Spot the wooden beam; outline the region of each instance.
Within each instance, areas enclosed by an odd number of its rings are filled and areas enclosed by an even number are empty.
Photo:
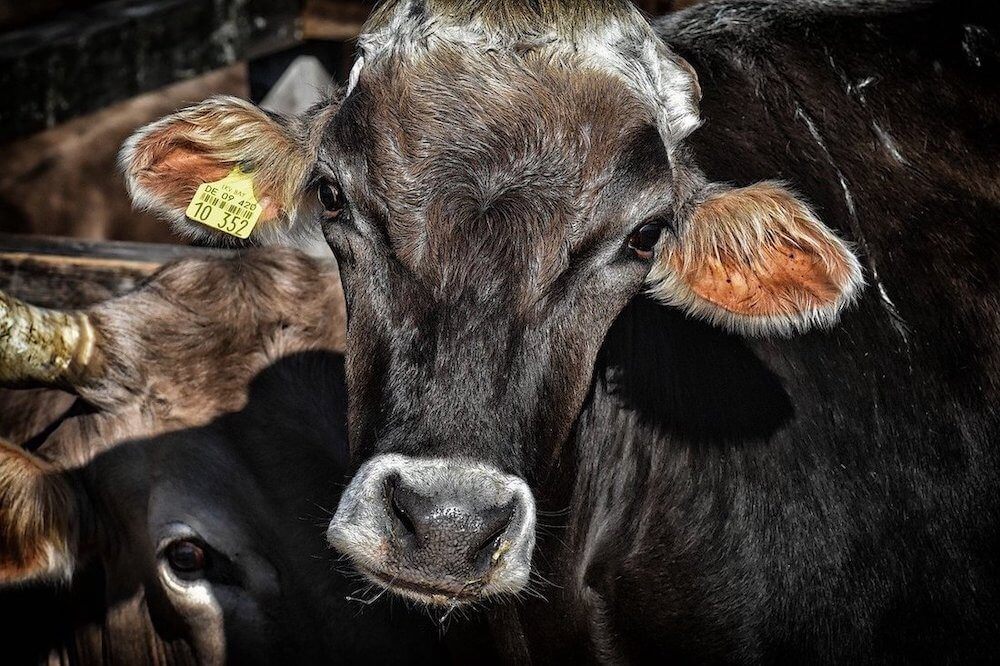
[[[365,20],[374,6],[374,2],[361,0],[305,0],[303,15],[303,34],[305,39],[333,41],[347,41],[357,37]]]
[[[0,233],[0,290],[31,303],[47,307],[83,307],[131,291],[164,263],[187,257],[228,255],[234,251],[150,243],[85,241],[50,237],[24,236]]]

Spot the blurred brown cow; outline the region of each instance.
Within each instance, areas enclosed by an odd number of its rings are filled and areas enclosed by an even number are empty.
[[[135,128],[190,102],[218,93],[247,96],[246,65],[237,65],[141,96],[37,134],[0,145],[0,231],[76,237],[80,238],[178,242],[167,227],[149,215],[133,211],[115,163],[118,148]]]
[[[439,656],[435,633],[386,608],[369,610],[344,599],[356,585],[329,573],[334,564],[322,536],[328,508],[335,505],[346,452],[342,296],[334,268],[293,251],[265,251],[238,256],[189,259],[168,266],[132,293],[77,311],[44,310],[0,293],[0,384],[43,388],[0,395],[0,499],[0,610],[7,611],[0,632],[5,664],[44,660],[66,663],[309,663],[423,660]]]

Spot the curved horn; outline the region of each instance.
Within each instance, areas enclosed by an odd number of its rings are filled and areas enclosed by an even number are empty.
[[[87,315],[80,311],[60,311],[31,306],[0,291],[0,384],[17,386],[28,385],[48,385],[71,389],[94,375],[96,355],[94,329]]]

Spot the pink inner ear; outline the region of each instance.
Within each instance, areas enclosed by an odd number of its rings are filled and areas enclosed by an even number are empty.
[[[140,130],[126,144],[121,158],[126,168],[131,192],[137,206],[152,210],[174,223],[183,224],[183,214],[200,185],[221,180],[239,163],[252,165],[255,195],[262,208],[261,222],[280,220],[300,201],[301,189],[312,163],[313,154],[290,129],[250,103],[233,98],[219,97],[180,111]]]
[[[231,170],[232,166],[223,164],[205,154],[192,144],[182,144],[169,147],[161,154],[147,153],[142,161],[143,166],[133,175],[137,183],[153,196],[174,208],[185,209],[199,186],[203,183],[221,179]]]
[[[840,239],[819,222],[808,207],[783,188],[770,182],[726,191],[701,203],[676,244],[668,247],[649,275],[653,294],[665,302],[678,305],[695,314],[740,332],[751,333],[786,332],[834,322],[840,309],[851,300],[862,282],[859,262]]]
[[[171,207],[181,210],[186,208],[201,184],[220,180],[230,173],[234,164],[220,162],[195,144],[184,142],[170,147],[160,155],[147,152],[142,161],[145,165],[134,174],[137,183],[151,195]],[[260,221],[270,221],[280,216],[282,210],[271,197],[263,196],[255,183],[255,192],[263,209]]]
[[[816,253],[786,244],[781,244],[762,252],[759,264],[748,265],[724,254],[709,258],[687,272],[686,281],[691,289],[701,298],[731,313],[746,316],[794,316],[800,312],[826,308],[837,302],[846,279],[845,267],[828,266],[823,258]]]

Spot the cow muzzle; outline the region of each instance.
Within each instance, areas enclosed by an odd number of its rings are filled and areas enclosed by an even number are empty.
[[[478,463],[449,459],[422,459],[390,454],[377,456],[364,464],[346,489],[327,531],[328,542],[351,560],[356,568],[376,583],[409,598],[430,604],[453,605],[495,595],[519,593],[528,583],[534,542],[535,506],[530,490],[522,479]]]

